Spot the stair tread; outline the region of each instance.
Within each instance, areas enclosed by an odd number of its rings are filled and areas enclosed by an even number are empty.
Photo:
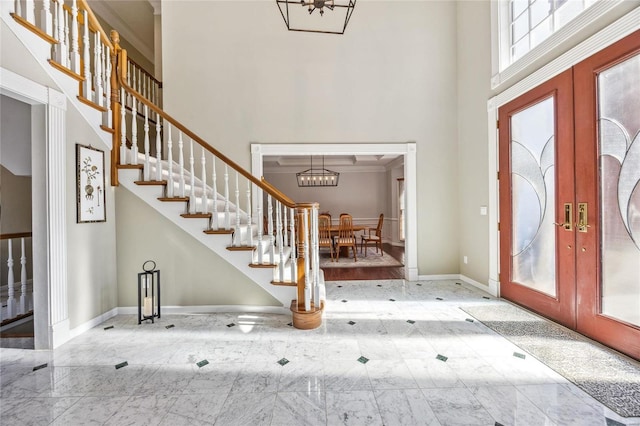
[[[79,101],[99,111],[103,112],[107,112],[109,108],[102,106],[101,106],[94,102],[82,96],[78,95],[77,97]]]
[[[152,185],[164,186],[168,183],[167,182],[166,180],[157,181],[155,180],[151,180],[149,181],[135,181],[133,182],[137,185],[145,185],[154,186]]]
[[[171,202],[188,202],[190,198],[186,197],[158,197],[159,202],[160,201]]]
[[[221,229],[216,230],[210,229],[208,230],[202,231],[206,234],[216,235],[217,234],[233,234],[235,230],[231,229],[227,230]]]
[[[186,218],[207,218],[207,219],[212,217],[212,215],[211,213],[207,213],[197,212],[195,213],[185,213],[181,214],[181,217]]]
[[[145,167],[141,164],[119,164],[115,166],[119,169],[142,169]]]
[[[25,27],[46,41],[54,45],[59,43],[56,39],[49,35],[38,27],[32,24],[22,17],[15,13],[9,13],[17,22]]]

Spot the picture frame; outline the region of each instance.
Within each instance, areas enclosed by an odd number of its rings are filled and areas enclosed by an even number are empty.
[[[76,199],[77,203],[77,223],[85,223],[106,222],[105,187],[104,151],[88,146],[76,144],[77,195]]]

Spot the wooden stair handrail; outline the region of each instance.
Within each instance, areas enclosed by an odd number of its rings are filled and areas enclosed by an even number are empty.
[[[136,98],[136,100],[161,116],[163,120],[169,122],[184,134],[198,143],[208,151],[221,160],[254,184],[262,189],[289,208],[293,208],[298,205],[288,197],[277,190],[263,179],[258,179],[244,169],[232,160],[210,145],[201,138],[163,110],[151,102],[126,83],[126,71],[127,55],[125,49],[117,49],[119,60],[118,68],[121,72],[114,71],[117,75],[118,82],[125,91]],[[119,147],[119,143],[114,145],[113,149],[118,151]]]
[[[11,239],[32,237],[32,232],[20,232],[18,233],[14,233],[0,234],[0,240]]]
[[[87,0],[78,0],[79,6],[80,4],[80,9],[86,10],[89,21],[89,25],[91,29],[93,29],[100,34],[101,39],[103,43],[109,47],[112,52],[115,47],[111,41],[108,34],[102,27],[92,10],[88,4]]]

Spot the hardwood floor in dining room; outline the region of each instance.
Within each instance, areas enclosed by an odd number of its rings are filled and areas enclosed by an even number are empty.
[[[396,267],[360,267],[338,268],[327,268],[323,269],[325,278],[325,281],[360,280],[393,279],[405,279],[404,266]],[[389,255],[393,257],[404,264],[404,247],[393,246],[384,242],[383,247],[385,257]]]

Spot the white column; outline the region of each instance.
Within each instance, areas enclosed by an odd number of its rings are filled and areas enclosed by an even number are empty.
[[[145,103],[144,108],[144,126],[143,124],[144,138],[143,142],[144,144],[144,151],[145,153],[143,169],[143,181],[150,181],[150,149],[149,128],[148,107]]]
[[[131,124],[131,164],[136,165],[138,164],[138,157],[139,149],[138,151],[137,130],[137,100],[132,94],[131,99],[132,103]],[[96,96],[98,96],[98,88],[96,91]],[[101,90],[100,93],[101,96]]]
[[[25,314],[28,310],[28,304],[26,296],[27,290],[27,272],[26,267],[27,259],[25,245],[25,239],[23,236],[21,239],[21,261],[20,259],[21,267],[21,285],[20,306],[19,310],[21,314]]]
[[[273,228],[273,212],[272,197],[268,193],[267,197],[268,219],[268,226],[269,248],[269,264],[275,264],[275,242]]]
[[[224,209],[224,229],[229,231],[230,227],[230,217],[229,194],[229,183],[228,166],[225,162],[224,181],[224,198],[225,202]]]
[[[238,245],[238,246],[242,245],[241,226],[241,219],[240,200],[239,177],[239,173],[240,172],[236,171],[235,180],[235,204],[236,204],[235,208],[236,216],[234,238],[234,245]]]
[[[92,81],[91,67],[90,48],[89,27],[88,22],[88,14],[86,10],[83,10],[83,20],[84,24],[83,29],[83,55],[84,69],[83,74],[84,80],[82,83],[82,94],[86,99],[91,100],[92,98],[92,89],[91,85]]]
[[[279,281],[284,281],[285,260],[284,253],[284,234],[285,230],[283,226],[282,213],[283,204],[277,200],[276,205],[276,222],[277,228],[276,232],[277,234],[278,256],[278,269]]]
[[[196,213],[196,209],[195,184],[195,174],[194,165],[195,163],[193,145],[193,141],[191,138],[190,143],[190,158],[189,156],[190,172],[191,176],[190,181],[189,211],[190,215]]]
[[[162,151],[161,128],[161,118],[160,114],[156,114],[156,123],[155,127],[156,133],[156,181],[162,181]]]
[[[313,281],[312,286],[314,291],[313,296],[314,304],[317,310],[319,309],[321,304],[320,301],[320,288],[319,284],[320,280],[319,257],[319,243],[318,236],[319,232],[318,221],[318,209],[315,205],[311,211],[313,227],[312,225],[312,233],[313,245],[312,243],[313,251],[312,255],[313,257]]]
[[[50,0],[43,0],[42,4],[41,17],[41,28],[47,35],[53,36],[53,29],[52,16],[50,8]]]
[[[297,284],[297,249],[295,229],[295,209],[291,207],[290,212],[290,226],[291,264],[291,281]]]
[[[214,154],[212,157],[212,202],[213,200],[212,206],[213,210],[212,215],[212,230],[219,230],[219,221],[217,205],[218,194],[217,191],[217,186],[216,163],[216,158]]]
[[[77,0],[72,0],[71,14],[70,23],[71,37],[70,52],[71,50],[70,59],[70,69],[77,74],[80,74],[80,65],[81,65],[79,49],[78,30],[79,21],[78,20],[78,13]]]
[[[257,203],[257,239],[258,257],[257,261],[259,264],[263,263],[263,255],[264,251],[263,240],[263,220],[262,203]],[[261,189],[258,186],[257,191],[258,195],[261,197],[263,193]]]
[[[207,194],[208,190],[207,185],[206,160],[205,147],[202,147],[201,160],[200,159],[201,164],[202,186],[201,206],[201,210],[204,214],[208,214],[208,198]]]
[[[129,164],[127,158],[126,135],[126,95],[123,87],[121,90],[120,102],[121,106],[120,111],[121,116],[120,121],[120,165]]]
[[[253,243],[253,238],[252,219],[251,196],[252,196],[251,191],[251,185],[252,185],[251,181],[247,179],[247,192],[246,190],[247,207],[246,212],[247,210],[247,245],[252,247]]]
[[[304,297],[304,301],[305,311],[310,311],[310,294],[311,296],[310,287],[310,279],[311,281],[310,272],[309,243],[309,231],[308,233],[309,218],[308,209],[305,208],[303,211],[303,230],[302,230],[304,238],[303,237],[304,266],[305,274]]]
[[[179,153],[179,191],[180,197],[185,197],[185,187],[184,164],[183,140],[182,131],[179,131],[178,143]]]
[[[15,309],[15,300],[14,285],[15,281],[13,269],[14,263],[12,249],[12,239],[7,239],[8,247],[8,258],[7,263],[8,273],[7,280],[8,292],[6,316],[7,320],[15,317],[17,313]]]
[[[168,136],[167,147],[168,169],[168,178],[167,193],[167,197],[174,197],[174,178],[173,174],[172,143],[172,130],[171,123],[168,123],[168,131],[167,129]]]

